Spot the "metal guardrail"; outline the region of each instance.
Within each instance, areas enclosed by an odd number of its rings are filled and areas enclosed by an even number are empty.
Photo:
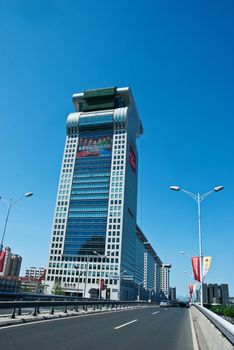
[[[55,300],[68,300],[66,301],[73,300],[90,300],[91,298],[86,298],[74,296],[63,295],[43,294],[27,293],[29,292],[22,293],[18,293],[4,292],[0,291],[0,301],[17,301],[15,300],[21,301],[26,300],[24,301],[44,300],[52,301]],[[98,298],[94,299],[92,298],[92,300],[96,300],[96,301],[100,300]]]
[[[229,322],[225,320],[220,316],[219,316],[213,312],[197,304],[191,304],[194,306],[208,318],[230,342],[233,346],[234,344],[234,325],[233,325]]]
[[[77,312],[79,311],[79,307],[83,307],[83,310],[87,311],[88,306],[93,308],[93,310],[100,309],[105,306],[111,309],[121,307],[129,307],[127,306],[137,307],[142,306],[146,304],[146,302],[142,301],[105,301],[107,300],[97,301],[92,300],[86,301],[49,301],[39,300],[41,301],[8,301],[0,302],[0,309],[11,309],[12,311],[11,318],[15,318],[16,314],[21,315],[23,309],[28,309],[30,308],[34,310],[32,313],[33,316],[37,316],[40,312],[40,308],[42,307],[46,308],[50,308],[50,314],[54,314],[55,310],[55,307],[63,307],[66,314],[68,310],[68,306],[70,306]]]

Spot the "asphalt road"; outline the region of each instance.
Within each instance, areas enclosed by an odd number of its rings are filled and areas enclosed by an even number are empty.
[[[55,320],[24,324],[0,329],[0,339],[1,349],[8,350],[69,350],[140,350],[148,349],[165,350],[193,350],[190,321],[188,309],[182,308],[171,308],[145,307],[145,308],[88,315]]]

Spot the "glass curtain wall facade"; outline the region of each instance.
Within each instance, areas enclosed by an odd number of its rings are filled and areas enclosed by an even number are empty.
[[[113,131],[109,130],[96,131],[81,131],[79,135],[79,139],[75,162],[68,214],[64,246],[64,256],[90,255],[95,251],[100,254],[105,255],[105,250],[106,232],[110,178],[111,168],[112,139],[113,135]]]
[[[111,88],[86,91],[73,95],[73,101],[76,111],[68,116],[67,121],[65,146],[55,209],[49,256],[49,261],[46,279],[48,294],[52,291],[56,281],[60,283],[64,293],[84,297],[101,297],[107,299],[136,299],[137,285],[144,279],[144,259],[146,238],[137,226],[137,189],[138,157],[136,140],[144,131],[139,117],[131,90],[127,88]],[[154,277],[154,271],[150,261],[150,275],[147,279],[147,286],[152,284]]]

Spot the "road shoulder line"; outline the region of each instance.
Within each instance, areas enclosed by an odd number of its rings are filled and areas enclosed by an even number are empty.
[[[191,310],[189,309],[190,322],[191,328],[192,337],[193,345],[193,349],[195,350],[199,350],[199,348],[196,334],[193,321],[191,313]]]

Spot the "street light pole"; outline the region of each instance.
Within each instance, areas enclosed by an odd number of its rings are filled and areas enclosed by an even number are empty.
[[[9,204],[7,208],[7,213],[5,221],[4,228],[1,241],[0,247],[0,251],[2,251],[3,247],[3,243],[6,231],[6,229],[8,221],[10,211],[12,202],[12,199],[10,199]]]
[[[121,298],[121,282],[122,276],[126,273],[128,272],[125,270],[123,271],[119,274],[115,275],[109,275],[109,279],[118,279],[119,281],[118,295],[118,299],[120,302]]]
[[[151,300],[152,292],[153,291],[155,291],[155,288],[148,289],[149,291],[149,302],[151,302],[152,298]]]
[[[199,247],[200,267],[200,282],[201,288],[200,303],[202,307],[203,305],[203,254],[202,239],[201,220],[201,216],[200,203],[207,197],[214,192],[218,192],[224,189],[224,187],[222,186],[217,186],[215,187],[211,190],[202,195],[199,193],[196,195],[186,190],[182,189],[178,186],[170,186],[170,189],[174,191],[180,191],[180,190],[188,195],[196,201],[198,206],[198,223],[199,243]]]
[[[78,266],[74,266],[75,268],[78,272],[78,277],[77,292],[77,296],[78,298],[79,290],[79,285],[80,277],[83,273],[83,271],[80,271]]]
[[[197,197],[198,211],[198,221],[199,239],[199,246],[200,264],[200,271],[201,289],[201,294],[200,298],[201,306],[203,306],[203,257],[202,242],[202,238],[201,223],[200,206],[201,198],[199,192]]]
[[[186,280],[186,285],[187,283],[188,282],[189,282],[194,279],[193,275],[191,273],[191,275],[189,278],[188,273],[185,269],[183,272],[185,274],[187,274],[187,276],[188,276]],[[188,254],[183,251],[180,251],[179,254],[181,254],[185,256],[190,259],[190,262],[192,257],[192,256]],[[192,299],[194,299],[194,293],[193,291],[193,295]]]
[[[102,295],[102,289],[101,291],[102,285],[102,276],[103,264],[103,260],[107,257],[104,255],[102,255],[95,251],[92,252],[97,255],[101,258],[101,262],[100,275],[99,291],[99,299],[101,299]]]
[[[84,299],[86,296],[85,297],[86,294],[87,281],[88,275],[88,267],[91,256],[89,255],[87,256],[86,271],[85,281],[84,290]]]
[[[18,198],[15,200],[11,199],[8,201],[4,200],[1,196],[0,199],[7,208],[7,213],[4,226],[3,232],[0,245],[0,253],[3,249],[3,244],[5,236],[7,226],[8,222],[8,220],[11,208],[17,203],[15,202],[17,202],[25,197],[30,197],[34,194],[32,192],[28,192],[24,194],[25,195]]]
[[[143,281],[139,283],[137,281],[138,287],[138,302],[140,299],[140,287],[142,283],[143,285],[144,281]]]
[[[122,271],[119,275],[119,282],[118,297],[119,302],[121,299],[121,283],[122,275],[123,275],[128,272],[124,270],[125,271]]]

